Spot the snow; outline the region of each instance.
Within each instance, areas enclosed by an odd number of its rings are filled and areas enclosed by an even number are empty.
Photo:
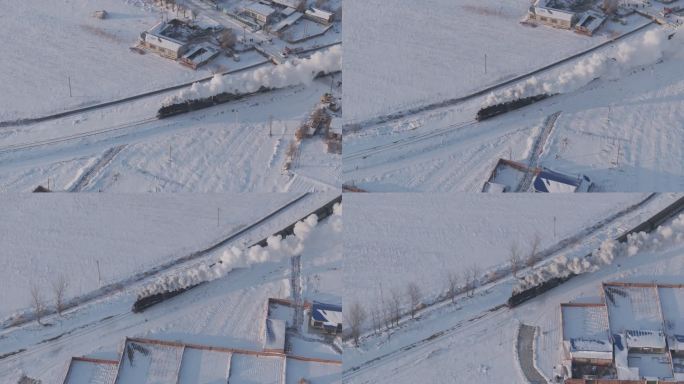
[[[349,194],[344,197],[348,203],[345,220],[354,224],[345,226],[346,239],[344,268],[345,280],[345,301],[359,300],[366,309],[378,306],[381,290],[386,301],[396,292],[403,294],[409,281],[405,277],[406,268],[410,265],[412,281],[419,284],[424,297],[429,301],[446,291],[446,273],[455,272],[463,285],[462,273],[466,267],[477,262],[483,275],[507,265],[511,244],[517,243],[524,256],[535,234],[541,236],[540,250],[549,247],[567,237],[571,236],[639,199],[633,195],[562,195],[505,195],[435,194],[427,198],[419,194]],[[585,248],[577,253],[583,255],[590,250]],[[554,216],[556,223],[554,238]]]
[[[171,383],[176,381],[183,353],[183,348],[172,346],[152,344],[128,340],[124,347],[124,352],[119,367],[116,384],[142,384]]]
[[[595,271],[571,279],[560,288],[554,289],[515,308],[504,307],[516,280],[510,276],[477,289],[471,298],[461,294],[453,305],[450,300],[436,303],[423,310],[412,321],[407,314],[397,328],[376,333],[366,330],[358,349],[346,343],[343,379],[350,383],[388,382],[397,383],[428,382],[445,383],[457,381],[525,383],[520,364],[515,354],[517,329],[521,323],[539,328],[534,345],[534,363],[545,377],[552,378],[564,358],[562,343],[563,337],[560,316],[562,303],[601,303],[602,283],[610,281],[657,282],[663,284],[681,284],[684,243],[672,241],[653,247],[639,247],[631,257],[622,254],[611,263],[599,266]],[[490,232],[501,233],[492,223],[511,223],[510,226],[523,227],[530,225],[520,223],[520,217],[488,214],[487,210],[499,200],[508,202],[500,212],[516,212],[525,217],[532,216],[529,206],[515,196],[491,195],[478,195],[457,203],[452,195],[430,195],[440,209],[427,210],[421,195],[415,195],[409,204],[401,204],[397,196],[376,194],[372,205],[355,202],[367,197],[350,194],[344,198],[347,205],[347,235],[353,243],[361,243],[373,250],[373,254],[357,252],[360,247],[351,248],[345,255],[345,277],[347,292],[345,297],[375,304],[366,297],[379,290],[367,282],[382,279],[382,288],[387,298],[392,287],[385,275],[391,275],[403,288],[408,281],[417,281],[425,286],[437,279],[444,266],[462,266],[468,262],[484,260],[492,251],[479,239],[492,237]],[[601,243],[596,237],[614,237],[644,220],[668,204],[666,199],[653,206],[645,205],[638,209],[639,214],[622,216],[610,224],[611,230],[599,231],[602,235],[582,236],[582,243],[598,248]],[[437,257],[409,248],[403,253],[420,256],[420,262],[397,261],[385,248],[390,244],[402,245],[403,237],[409,237],[413,242],[429,244],[433,252],[441,248],[448,250]],[[592,309],[583,322],[573,322],[572,334],[580,335],[600,334],[606,337],[608,318]],[[535,204],[542,204],[545,197],[556,203],[547,209],[559,215],[562,204],[577,195],[534,195]],[[450,237],[466,231],[468,236],[458,240],[458,245],[445,246],[443,240],[426,237],[425,233],[448,232]],[[378,226],[372,230],[377,236],[387,239],[381,244],[362,235],[371,215]],[[480,228],[467,209],[471,207],[489,220],[490,225]],[[671,228],[674,238],[683,231],[676,216],[660,228]],[[399,225],[389,227],[388,221],[402,215],[401,226],[412,223],[406,231],[397,229]],[[425,265],[436,264],[432,259],[446,261],[424,276]],[[469,255],[465,262],[452,259],[455,252]],[[382,210],[382,200],[389,200],[395,211]],[[611,207],[609,200],[622,195],[604,195],[604,208]],[[505,236],[523,242],[527,237],[524,233]],[[420,206],[421,215],[412,215],[407,207]],[[457,215],[448,211],[451,205],[457,205],[460,209]],[[429,303],[430,292],[424,287],[423,299]],[[358,205],[369,215],[360,215],[354,207]],[[657,198],[679,198],[681,194],[666,195]],[[661,369],[655,362],[648,362],[649,368]],[[473,250],[466,248],[470,243],[480,245]],[[579,200],[588,201],[593,195],[584,195]],[[348,265],[362,264],[361,268],[347,268]],[[569,254],[567,248],[553,254]],[[579,220],[582,215],[573,209],[574,216]],[[349,233],[349,229],[360,226],[360,230]],[[395,269],[392,265],[400,263],[405,267]],[[499,241],[499,248],[504,250],[508,247]],[[660,229],[649,236],[658,238]],[[624,349],[624,361],[627,366],[627,353]],[[617,360],[622,355],[616,350]],[[454,216],[450,222],[444,218]],[[389,228],[383,232],[376,228]],[[581,253],[587,255],[586,247]],[[595,223],[601,219],[593,217]]]
[[[288,258],[252,264],[250,268],[236,268],[228,274],[147,309],[142,313],[132,313],[131,309],[139,291],[157,277],[130,279],[116,290],[66,311],[62,316],[48,316],[43,321],[45,325],[30,322],[21,326],[5,328],[0,331],[0,355],[7,355],[0,366],[0,382],[15,382],[21,372],[41,380],[43,384],[61,384],[69,361],[74,355],[120,360],[124,338],[143,338],[212,348],[261,352],[264,344],[264,326],[267,302],[270,298],[291,299],[291,262]],[[54,215],[23,215],[18,221],[26,231],[22,238],[44,234],[37,222],[45,223],[46,228],[59,228],[93,247],[108,245],[111,237],[128,236],[135,240],[135,234],[127,232],[127,226],[107,206],[117,206],[122,215],[135,215],[118,199],[124,199],[144,214],[146,204],[173,213],[163,217],[173,224],[184,221],[182,215],[192,218],[192,207],[201,218],[204,206],[213,204],[214,199],[225,202],[220,217],[230,216],[230,201],[247,209],[274,204],[279,200],[287,201],[286,195],[194,195],[122,196],[103,194],[45,194],[15,198],[17,209],[25,211],[27,205],[48,211],[43,204],[35,204],[33,199],[52,197]],[[340,266],[342,257],[341,216],[336,215],[318,223],[308,234],[301,252],[301,282],[315,281],[316,277],[325,274],[330,282],[319,287],[340,287],[342,278]],[[214,354],[196,353],[187,347],[183,359],[174,352],[163,350],[154,352],[149,359],[137,353],[138,365],[125,367],[127,377],[136,376],[137,382],[144,382],[143,376],[150,378],[173,375],[173,382],[182,362],[184,375],[198,375],[209,378],[228,373],[220,367],[225,360]],[[199,260],[220,260],[222,253],[234,247],[244,248],[293,223],[332,199],[334,195],[322,193],[309,196]],[[296,345],[296,354],[304,358],[321,358],[341,361],[341,354],[319,340]],[[230,375],[253,375],[245,370],[252,366],[281,367],[269,374],[282,383],[284,358],[275,365],[270,358],[252,357],[259,360],[238,364],[238,370]],[[216,225],[216,207],[212,205],[209,223],[202,227],[202,220],[195,220],[195,228],[189,230],[201,248],[210,245],[199,241],[198,232],[211,232],[211,227]],[[81,222],[61,206],[77,205],[68,201],[82,202],[89,199],[100,203],[78,205],[97,223]],[[140,256],[146,253],[146,242],[134,242],[125,252]],[[167,273],[179,273],[197,265],[197,261],[171,267]],[[341,296],[341,291],[318,292],[312,288],[308,294],[314,297]],[[184,243],[176,241],[172,252],[185,257]],[[115,262],[122,253],[103,254],[102,262]],[[175,234],[172,230],[164,238],[168,243]],[[59,265],[52,265],[55,272],[67,269]],[[160,369],[153,375],[149,369],[152,364]],[[190,243],[187,251],[196,251],[195,243]],[[165,222],[160,217],[158,227]]]
[[[658,293],[662,309],[663,317],[665,321],[665,332],[668,338],[668,345],[671,350],[680,350],[684,349],[684,289],[679,287],[672,287],[658,286]]]
[[[597,305],[561,305],[563,324],[563,339],[569,347],[569,350],[574,358],[597,358],[612,359],[613,346],[611,342],[607,310],[605,305],[595,306]]]
[[[0,32],[3,36],[22,36],[8,41],[2,61],[3,70],[0,75],[3,91],[0,97],[0,121],[46,114],[76,107],[125,97],[210,76],[218,67],[211,65],[196,71],[190,70],[174,62],[150,53],[143,55],[133,52],[129,48],[137,43],[140,33],[150,28],[159,22],[160,13],[146,1],[120,0],[101,0],[96,3],[86,0],[61,0],[42,2],[39,7],[22,1],[5,11]],[[95,10],[107,10],[108,18],[101,20],[91,16]],[[68,76],[71,82],[72,97],[69,96]],[[233,63],[230,67],[239,66]]]
[[[48,141],[48,144],[18,150],[0,151],[0,191],[28,192],[51,179],[51,190],[69,189],[79,175],[91,169],[104,152],[116,146],[127,145],[113,160],[94,173],[84,191],[140,192],[273,192],[331,190],[340,185],[341,155],[327,154],[324,139],[318,136],[305,140],[301,146],[299,160],[289,175],[281,171],[287,147],[295,131],[326,92],[330,92],[330,79],[317,79],[308,87],[302,86],[280,90],[169,119],[148,121],[153,117],[165,98],[178,92],[168,93],[119,106],[0,132],[0,148]]]
[[[65,379],[64,384],[114,384],[115,379],[118,367],[118,363],[113,364],[109,363],[102,363],[73,359],[69,368],[68,375]]]
[[[281,384],[283,375],[285,370],[285,362],[283,357],[272,357],[248,355],[238,354],[234,354],[231,360],[230,377],[228,378],[231,383],[242,384]]]
[[[308,362],[292,359],[287,359],[286,374],[286,378],[285,383],[291,383],[296,384],[300,382],[300,379],[305,379],[312,383],[319,384],[326,384],[341,383],[340,372],[341,370],[339,365],[327,364],[312,362]]]
[[[358,101],[346,107],[345,120],[358,121],[414,106],[461,96],[545,65],[605,41],[613,31],[605,30],[591,38],[566,31],[549,28],[531,28],[520,24],[520,20],[527,15],[530,4],[529,0],[518,0],[503,2],[495,0],[467,0],[456,2],[445,0],[433,0],[426,3],[400,2],[389,3],[380,0],[351,2],[345,5],[345,26],[343,33],[346,49],[344,94],[348,99]],[[487,54],[487,70],[484,69],[484,55]]]
[[[651,342],[664,345],[664,338],[662,334],[662,319],[656,287],[627,287],[606,285],[605,289],[611,327],[613,333],[635,332],[635,334],[626,334],[628,346]],[[642,330],[645,334],[637,334]]]
[[[530,145],[538,136],[538,127],[550,114],[562,113],[541,144],[537,165],[569,175],[586,175],[595,183],[595,190],[617,192],[656,191],[676,191],[682,189],[682,105],[682,35],[669,26],[649,25],[622,39],[518,81],[512,85],[457,103],[434,106],[422,111],[417,107],[466,95],[541,68],[553,61],[604,43],[609,36],[613,37],[649,22],[641,16],[630,16],[623,27],[611,21],[593,37],[545,27],[531,28],[517,23],[527,9],[527,2],[484,2],[459,4],[436,0],[427,5],[386,6],[365,2],[348,7],[346,16],[353,15],[353,29],[344,29],[349,38],[345,55],[345,93],[358,106],[345,106],[346,131],[343,161],[344,182],[372,192],[480,192],[500,157],[526,163],[530,157]],[[473,121],[477,112],[483,105],[546,92],[560,94],[530,106],[481,122]],[[482,71],[484,53],[488,58],[488,75]],[[430,28],[421,23],[397,22],[399,20],[426,20]],[[386,113],[409,111],[388,119]],[[377,12],[370,12],[367,7],[376,6]],[[464,69],[453,74],[452,67]],[[489,33],[494,27],[499,33]]]
[[[42,194],[38,195],[9,195],[0,200],[0,209],[3,213],[0,230],[3,235],[3,247],[12,257],[7,258],[0,274],[5,284],[4,291],[11,300],[5,300],[0,311],[0,318],[4,318],[15,311],[29,307],[30,300],[30,284],[37,284],[45,298],[51,300],[50,284],[62,273],[69,282],[67,297],[73,297],[123,279],[130,275],[201,249],[259,219],[295,198],[293,194],[273,195],[233,195],[228,199],[221,195],[157,195],[117,195],[104,199],[97,195],[81,194]],[[98,282],[98,267],[101,276]]]
[[[264,350],[284,351],[285,345],[286,322],[282,320],[267,318],[265,324]]]
[[[213,384],[226,381],[228,377],[231,361],[231,353],[186,347],[184,350],[180,370],[178,374],[178,384]]]

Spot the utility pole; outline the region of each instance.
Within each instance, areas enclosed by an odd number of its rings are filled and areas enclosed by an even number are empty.
[[[72,89],[70,80],[70,76],[68,76],[68,84],[69,92],[69,96],[72,97]]]
[[[618,141],[618,148],[616,162],[616,168],[619,168],[619,163],[621,147],[621,143],[622,142]]]
[[[101,274],[99,260],[96,260],[97,269],[98,275],[98,287],[101,287]]]
[[[273,119],[273,115],[270,115],[269,118],[269,137],[272,137],[272,127]]]
[[[487,73],[487,55],[485,52],[484,57],[484,71],[486,75]]]
[[[557,235],[556,229],[556,225],[557,219],[555,215],[553,218],[553,226],[554,236],[554,240],[556,239]]]

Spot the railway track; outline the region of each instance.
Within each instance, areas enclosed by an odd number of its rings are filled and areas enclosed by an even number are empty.
[[[442,136],[447,134],[475,124],[476,120],[473,120],[450,125],[444,128],[438,129],[422,134],[416,135],[401,139],[396,140],[390,143],[374,146],[342,156],[343,160],[347,160],[364,159],[371,156],[388,150],[423,141],[436,137]]]
[[[465,322],[473,322],[488,317],[492,313],[502,312],[509,307],[506,303],[502,303],[444,330],[435,333],[430,336],[385,354],[343,371],[343,378],[351,378],[372,367],[383,364],[388,359],[407,351],[424,349],[435,341],[443,338],[456,331],[462,331],[461,325]],[[594,235],[597,231],[629,213],[634,211],[651,201],[657,194],[653,193],[636,203],[608,217],[590,228],[586,229],[575,235],[562,240],[555,245],[540,252],[546,259],[562,250],[575,244],[585,238]],[[653,217],[629,232],[630,233],[636,229],[644,226],[655,227],[684,209],[684,198],[681,198],[658,213]],[[498,280],[488,282],[485,286],[480,287],[480,289],[489,289],[505,280],[511,273],[502,275]],[[654,217],[658,222],[653,222]],[[620,237],[626,237],[626,234]]]
[[[424,112],[441,108],[454,106],[477,98],[485,95],[493,91],[509,86],[558,66],[566,63],[605,47],[625,38],[641,31],[656,23],[652,20],[647,23],[597,45],[547,65],[497,84],[482,89],[464,96],[445,100],[391,113],[386,115],[378,116],[359,122],[352,124],[362,127],[366,127],[386,123],[404,118],[408,116]]]
[[[129,311],[113,314],[89,323],[83,324],[62,333],[25,347],[0,355],[0,361],[4,362],[0,368],[0,377],[9,373],[16,367],[11,367],[9,363],[34,356],[38,356],[40,353],[58,349],[69,344],[78,338],[96,334],[101,331],[105,331],[114,327],[123,320],[137,315]],[[193,253],[169,263],[152,269],[153,273],[136,274],[134,278],[130,278],[125,281],[114,284],[119,292],[125,287],[157,274],[170,268],[201,256],[233,240],[240,235],[259,225],[308,196],[311,193],[304,193],[275,210],[266,216],[230,235],[226,238],[202,250]],[[340,200],[342,196],[338,197],[313,210],[309,214],[320,212],[327,209],[330,204]],[[111,290],[96,297],[89,297],[87,301],[80,302],[78,306],[97,299],[102,299],[105,295],[115,292]],[[18,326],[22,324],[14,324],[10,327],[6,327],[5,331]],[[275,233],[281,234],[288,230],[289,227]],[[0,338],[8,337],[5,332]],[[121,330],[131,327],[127,326]],[[185,269],[190,268],[186,265]]]
[[[153,117],[131,122],[124,123],[116,126],[69,135],[57,138],[37,141],[28,143],[16,144],[3,147],[0,147],[0,154],[9,153],[24,150],[67,142],[100,135],[124,130],[137,127],[160,119]]]

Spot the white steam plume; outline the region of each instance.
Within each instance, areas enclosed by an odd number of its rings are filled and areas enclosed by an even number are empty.
[[[181,90],[178,94],[164,100],[164,105],[167,105],[190,100],[204,98],[226,92],[240,94],[255,92],[261,87],[272,88],[281,88],[301,84],[310,84],[319,72],[329,73],[341,70],[342,54],[342,45],[336,45],[324,51],[320,51],[313,54],[308,58],[291,61],[272,67],[265,67],[249,72],[238,75],[225,75],[217,74],[209,81],[204,83],[196,82],[189,88]]]
[[[557,76],[544,80],[537,77],[532,77],[525,81],[503,91],[490,93],[485,100],[484,106],[488,106],[542,94],[552,94],[573,92],[597,78],[610,75],[616,76],[625,71],[638,67],[653,64],[661,60],[671,47],[680,42],[680,38],[668,40],[667,31],[653,29],[648,31],[640,38],[633,41],[620,43],[612,52],[595,53],[579,61],[567,71],[561,73]]]

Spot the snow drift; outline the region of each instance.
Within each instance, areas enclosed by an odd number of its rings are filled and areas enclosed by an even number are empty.
[[[209,81],[204,83],[196,82],[189,88],[181,90],[178,94],[164,100],[164,105],[169,105],[191,100],[203,99],[223,93],[242,94],[255,92],[261,88],[281,88],[301,84],[310,84],[319,73],[328,73],[340,71],[342,59],[342,48],[340,44],[323,51],[316,52],[308,58],[293,60],[277,66],[260,68],[256,70],[239,75],[227,75],[217,74]]]
[[[602,266],[612,264],[615,258],[630,257],[642,252],[657,251],[673,245],[684,244],[684,214],[679,214],[670,224],[660,226],[651,233],[641,232],[629,234],[625,242],[609,239],[605,240],[589,257],[581,257],[569,259],[563,255],[558,256],[548,263],[534,270],[519,280],[517,286],[514,287],[514,294],[534,287],[554,278],[564,278],[572,274],[577,275],[598,270]]]
[[[554,94],[571,92],[580,88],[598,77],[617,77],[622,73],[634,68],[656,63],[673,50],[674,45],[681,43],[682,38],[677,36],[670,40],[666,31],[653,29],[646,32],[642,37],[632,41],[621,43],[611,51],[600,53],[595,53],[581,60],[567,70],[552,78],[544,80],[538,77],[534,76],[525,81],[505,90],[489,94],[485,100],[484,106],[495,105],[527,97],[543,94]]]

